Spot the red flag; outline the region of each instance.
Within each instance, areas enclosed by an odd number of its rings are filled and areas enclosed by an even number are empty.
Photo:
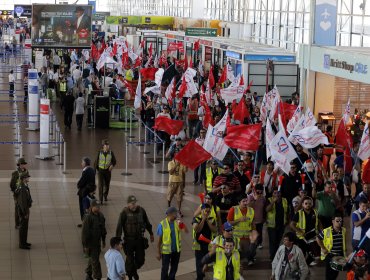
[[[153,68],[154,67],[150,68],[144,68],[140,69],[140,74],[141,72],[142,77],[147,79],[152,80],[154,81],[155,79],[155,73],[157,72],[158,68]]]
[[[234,99],[231,105],[231,108],[232,112],[235,112],[235,110],[238,105],[236,102],[236,99]]]
[[[183,121],[179,120],[173,120],[167,117],[163,116],[160,116],[155,119],[155,124],[154,128],[157,130],[164,131],[171,135],[177,135],[181,130],[183,126]]]
[[[135,92],[130,83],[128,83],[123,77],[121,80],[124,84],[128,90],[131,94],[135,95]]]
[[[363,168],[362,173],[362,180],[364,184],[370,184],[370,161],[369,159]]]
[[[189,60],[189,68],[193,68],[193,61],[191,57]]]
[[[144,48],[145,40],[142,40],[140,43],[140,48],[143,49]]]
[[[122,52],[122,59],[121,57],[122,61],[122,66],[125,67],[128,63],[129,61],[128,52],[124,52],[123,54]]]
[[[194,42],[193,49],[194,51],[198,51],[200,47],[200,40],[196,40],[198,41]]]
[[[212,157],[213,156],[209,153],[201,146],[193,140],[191,140],[188,144],[175,155],[175,159],[181,163],[183,165],[193,170],[201,164]]]
[[[205,99],[205,96],[204,93],[201,97],[201,104],[204,108],[205,112],[203,120],[203,126],[204,128],[208,128],[208,126],[211,122],[212,118],[211,116],[211,112],[209,107]]]
[[[351,149],[347,147],[344,152],[344,162],[345,174],[350,174],[352,172],[353,164],[351,155],[350,150]]]
[[[282,122],[284,126],[285,130],[286,129],[287,121],[289,121],[292,117],[294,113],[297,108],[297,106],[293,104],[291,104],[284,102],[279,101],[278,104],[278,108],[275,112],[274,119],[278,118],[278,114],[280,113]]]
[[[215,81],[213,73],[213,67],[212,65],[209,71],[209,77],[208,75],[209,82],[209,86],[211,90],[215,85]]]
[[[247,93],[250,89],[250,88],[252,85],[253,84],[253,80],[251,80],[251,81],[246,89],[244,93]],[[243,82],[244,82],[244,81],[243,80]]]
[[[112,51],[113,56],[115,56],[117,53],[117,45],[118,44],[114,43]]]
[[[106,45],[104,39],[101,45],[101,48],[99,49],[99,53],[102,54],[106,48]]]
[[[181,112],[183,111],[183,103],[181,98],[180,101],[178,105],[178,111]]]
[[[133,68],[136,68],[141,66],[142,62],[142,58],[140,57],[138,57],[135,61],[135,65],[134,63]],[[147,69],[146,67],[145,69]]]
[[[249,118],[250,116],[249,110],[248,109],[245,103],[245,102],[244,98],[242,98],[239,103],[233,111],[234,115],[234,120],[239,120],[241,124],[243,123],[245,118]]]
[[[188,60],[186,56],[185,55],[184,62],[184,71],[186,71],[188,67]]]
[[[239,83],[239,87],[240,86],[244,85],[244,80],[243,75],[241,75]]]
[[[227,78],[227,65],[225,65],[222,72],[220,79],[218,81],[219,84],[221,84],[225,82],[226,82]]]
[[[342,118],[339,125],[335,138],[335,142],[336,144],[345,148],[346,147],[352,148],[353,146],[353,142],[352,138],[348,133],[345,126],[344,119]]]
[[[149,57],[152,57],[153,51],[153,47],[151,42],[150,44],[148,52],[149,50]]]
[[[254,151],[258,150],[259,146],[260,134],[261,134],[262,122],[257,124],[249,125],[241,125],[229,126],[227,129],[227,134],[224,140],[227,145],[232,148],[240,149],[245,150],[250,150]]]
[[[184,95],[187,89],[187,85],[185,79],[185,75],[182,79],[182,81],[181,85],[179,89],[179,98],[182,98]]]

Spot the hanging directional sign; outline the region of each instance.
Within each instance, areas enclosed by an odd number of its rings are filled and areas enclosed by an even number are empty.
[[[186,36],[195,36],[212,37],[217,37],[217,29],[215,28],[186,28],[185,33]]]

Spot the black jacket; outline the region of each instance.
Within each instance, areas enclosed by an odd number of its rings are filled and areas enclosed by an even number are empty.
[[[86,190],[87,192],[87,186],[92,185],[92,184],[95,185],[95,171],[92,167],[88,166],[85,170],[82,171],[82,174],[80,179],[77,184],[78,191],[77,194],[78,195],[82,197],[86,196],[87,195]]]

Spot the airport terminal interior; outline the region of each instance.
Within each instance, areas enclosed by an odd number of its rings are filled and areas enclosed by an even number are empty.
[[[370,181],[370,140],[368,130],[370,114],[370,4],[365,0],[57,0],[7,0],[0,3],[0,280],[56,280],[109,279],[104,255],[110,246],[109,240],[115,236],[119,215],[133,195],[137,204],[145,209],[153,228],[154,238],[145,250],[145,262],[136,275],[128,275],[121,279],[164,280],[221,279],[226,280],[249,279],[367,279],[367,257],[363,276],[356,261],[370,253],[370,213],[370,189],[365,193]],[[249,243],[257,242],[255,256],[238,261],[240,273],[216,275],[217,260],[207,266],[203,275],[197,269],[194,242],[199,245],[192,228],[208,192],[224,206],[223,191],[226,187],[233,191],[234,206],[245,199],[260,219],[257,230],[262,239],[253,240],[252,229],[245,226],[241,239]],[[85,270],[91,257],[83,250],[82,233],[86,225],[81,220],[77,185],[84,170],[82,163],[88,156],[92,166],[105,164],[101,157],[102,141],[107,141],[117,161],[112,165],[109,195],[104,200],[96,189],[96,206],[105,217],[106,243],[100,254],[102,276]],[[278,212],[282,214],[283,232],[293,232],[308,251],[295,276],[283,274],[273,276],[272,265],[276,250],[271,257],[268,221],[271,217],[269,208],[274,190],[288,199],[289,205],[272,210],[274,223]],[[163,264],[157,258],[157,227],[169,212],[168,195],[175,192],[171,206],[178,208],[177,199],[182,198],[181,212],[177,212],[179,223],[185,225],[187,232],[181,232],[181,255],[175,279],[162,276]],[[16,226],[21,202],[17,193],[23,181],[27,179],[32,202],[28,217],[28,245],[20,243],[24,225]],[[310,221],[314,234],[308,241],[295,229],[302,229],[301,204],[304,194],[313,197],[317,225]],[[211,169],[213,165],[218,166],[217,176],[229,168],[241,177],[231,175],[238,183],[224,181],[216,186]],[[234,233],[242,228],[226,211],[221,214],[214,237],[225,230],[226,216]],[[343,229],[328,241],[322,231],[341,214]],[[170,166],[177,161],[187,170],[183,176],[169,174]],[[28,169],[30,177],[18,171],[15,189],[10,189],[12,174],[21,165]],[[274,163],[274,170],[269,180],[263,178],[270,161]],[[320,260],[320,245],[329,246],[329,254]],[[169,180],[175,177],[181,178],[177,191]],[[368,204],[363,213],[358,209],[360,200]],[[289,255],[278,262],[286,270]],[[346,254],[330,253],[333,246]],[[282,236],[275,243],[284,247]],[[258,204],[258,194],[263,197],[263,204]],[[241,257],[250,253],[240,248]],[[359,225],[356,215],[364,219]],[[299,168],[298,176],[291,168]],[[332,242],[341,239],[343,244]]]

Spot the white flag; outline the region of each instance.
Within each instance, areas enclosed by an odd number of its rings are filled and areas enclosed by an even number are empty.
[[[138,83],[137,85],[135,97],[134,104],[135,109],[137,109],[141,108],[141,97],[142,93],[141,86],[141,75],[139,75]]]
[[[306,118],[305,122],[306,121],[305,125],[306,127],[310,126],[314,126],[317,122],[316,119],[313,114],[309,107],[306,109],[305,120]]]
[[[232,103],[233,101],[233,100],[242,98],[243,94],[243,92],[242,87],[230,87],[230,86],[226,88],[220,90],[221,96],[224,100],[225,102],[225,104]]]
[[[153,62],[153,66],[156,68],[160,67],[159,66],[159,62],[157,54],[156,54]]]
[[[289,141],[293,143],[294,145],[298,144],[298,143],[294,137],[292,137],[292,133],[293,134],[299,133],[298,132],[306,127],[306,119],[304,115],[301,115],[301,116],[293,131],[291,133],[289,137],[288,136]]]
[[[346,106],[345,111],[343,115],[344,122],[346,125],[349,121],[350,117],[350,98],[349,98],[347,103]]]
[[[204,68],[202,62],[203,61],[200,61],[198,66],[198,70],[201,77],[204,77]]]
[[[216,136],[217,132],[215,132],[215,128],[213,126],[209,125],[207,131],[207,132],[203,146],[203,148],[207,151],[215,158],[216,158],[221,161],[223,160],[228,150],[228,146],[224,142],[223,138]]]
[[[367,160],[370,156],[370,143],[369,130],[368,123],[367,121],[362,135],[362,136],[358,153],[358,157],[363,160]]]
[[[232,67],[230,63],[227,63],[227,78],[229,81],[233,81],[235,78]]]
[[[271,105],[271,109],[269,115],[270,120],[274,120],[275,115],[277,110],[278,110],[278,105],[281,100],[280,95],[278,91],[275,91],[275,97],[272,102]]]
[[[279,94],[279,92],[276,86],[274,86],[274,88],[266,94],[266,99],[267,97],[266,101],[267,101],[268,110],[270,110],[272,106],[272,104],[277,94]]]
[[[213,135],[217,136],[218,137],[222,137],[226,129],[226,125],[228,114],[228,109],[227,109],[222,119],[214,126],[213,131]]]
[[[270,150],[269,143],[271,143],[275,135],[272,129],[271,124],[269,119],[267,119],[266,124],[266,129],[265,133],[266,139],[265,138],[266,144],[266,153],[267,159],[271,156],[271,152]]]
[[[268,111],[267,98],[266,92],[263,97],[260,109],[260,121],[261,119],[263,126],[266,122],[267,116]]]
[[[308,126],[295,133],[291,133],[290,136],[291,137],[295,139],[295,142],[299,143],[302,147],[309,149],[315,148],[316,147],[321,144],[323,144],[328,145],[329,143],[327,138],[317,126]]]
[[[290,162],[296,158],[297,157],[297,153],[296,152],[289,141],[286,136],[285,136],[283,131],[279,131],[272,140],[270,144],[270,149],[272,158],[275,162],[277,166],[281,169],[287,174],[289,174],[290,166]]]
[[[289,121],[287,125],[287,130],[290,134],[293,131],[301,116],[302,110],[300,104],[299,104],[294,113],[292,117]]]
[[[172,93],[175,86],[175,78],[172,78],[172,80],[170,84],[168,86],[165,93],[165,97],[169,100],[172,99]]]

